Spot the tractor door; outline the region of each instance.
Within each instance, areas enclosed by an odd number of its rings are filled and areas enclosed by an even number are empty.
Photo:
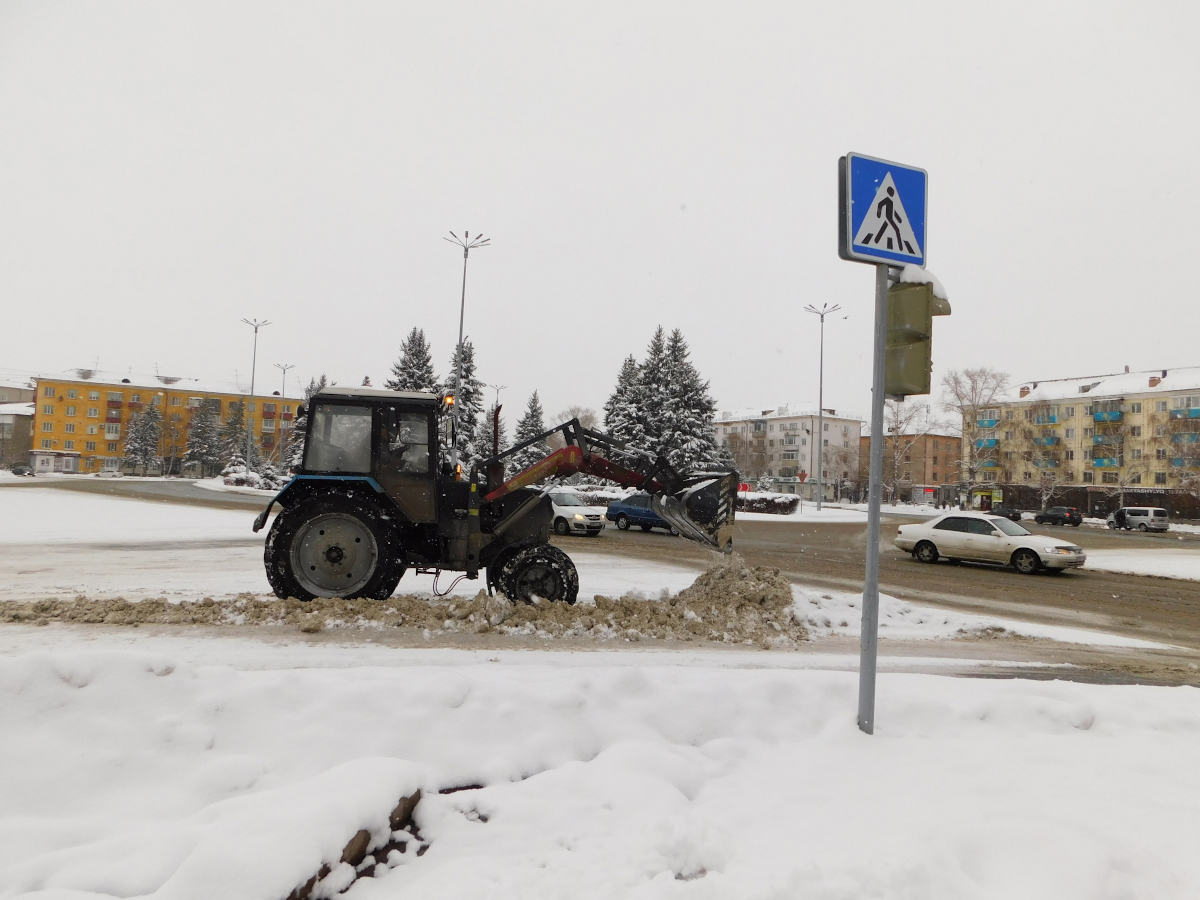
[[[431,523],[436,521],[436,493],[435,489],[436,437],[433,412],[427,408],[410,409],[390,403],[377,408],[376,437],[376,479],[408,519],[414,523]]]

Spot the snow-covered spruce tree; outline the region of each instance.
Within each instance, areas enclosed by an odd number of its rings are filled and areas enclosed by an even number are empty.
[[[641,390],[639,365],[633,356],[629,354],[624,361],[618,376],[616,387],[604,405],[604,429],[610,436],[632,448],[639,449],[646,449],[646,434],[640,418]]]
[[[691,472],[712,469],[716,464],[718,453],[713,422],[717,405],[711,395],[708,382],[703,380],[690,360],[690,353],[687,343],[679,329],[674,329],[667,342],[665,352],[665,400],[659,413],[661,423],[660,446],[672,465],[680,472]]]
[[[669,401],[670,391],[670,376],[664,331],[660,324],[647,347],[647,356],[639,368],[638,417],[644,436],[642,448],[657,455],[663,447],[664,409]]]
[[[244,467],[246,463],[245,456],[246,437],[245,408],[245,401],[237,401],[229,405],[229,418],[219,426],[219,431],[223,459],[228,463],[236,456]]]
[[[536,390],[530,397],[525,412],[517,424],[513,446],[517,446],[546,430],[543,415],[543,409]],[[509,475],[515,474],[546,457],[551,449],[545,440],[540,440],[514,454],[508,461]]]
[[[462,346],[462,390],[457,389],[456,381],[458,376],[459,348],[455,348],[450,361],[450,371],[444,384],[444,390],[454,393],[457,424],[457,439],[458,459],[465,472],[469,472],[471,464],[481,455],[477,451],[479,420],[482,414],[484,383],[477,377],[473,345],[469,339],[464,339]],[[448,452],[450,445],[450,416],[444,417],[445,429],[442,440],[443,446]]]
[[[187,437],[187,448],[183,458],[185,462],[199,464],[201,478],[211,477],[219,471],[224,460],[222,452],[222,444],[214,411],[209,404],[204,403],[196,410],[191,419]]]
[[[141,468],[141,474],[146,475],[150,464],[158,458],[158,451],[161,434],[161,414],[153,404],[148,404],[131,418],[128,435],[125,444],[125,454],[128,461]]]
[[[307,409],[314,395],[328,385],[326,376],[323,372],[319,379],[310,379],[310,383],[304,392],[305,397],[304,404],[305,414],[296,416],[285,452],[285,465],[290,470],[298,469],[302,464],[305,444],[307,423]]]
[[[439,383],[433,367],[432,357],[423,330],[414,327],[402,344],[400,358],[393,364],[390,377],[385,383],[385,387],[390,390],[435,392],[439,390]]]

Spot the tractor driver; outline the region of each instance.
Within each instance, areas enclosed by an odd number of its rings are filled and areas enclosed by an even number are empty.
[[[429,442],[429,420],[426,414],[418,412],[403,412],[391,408],[385,412],[384,431],[381,443],[384,465],[405,473],[428,474],[430,467]]]

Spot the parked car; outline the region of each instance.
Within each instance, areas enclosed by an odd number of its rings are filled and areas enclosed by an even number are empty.
[[[553,531],[558,535],[577,534],[596,536],[605,528],[605,509],[598,507],[589,506],[575,493],[567,491],[557,491],[549,494],[554,516],[552,522]]]
[[[1164,508],[1141,507],[1121,507],[1108,516],[1106,522],[1109,528],[1116,529],[1163,532],[1167,531],[1169,527],[1169,521],[1167,512]]]
[[[1042,569],[1055,572],[1083,565],[1086,559],[1084,548],[1049,537],[1033,534],[1022,526],[1006,518],[990,514],[960,511],[946,514],[924,522],[900,526],[894,542],[897,547],[912,554],[919,562],[934,563],[943,557],[952,561],[963,560],[1010,565],[1022,574],[1031,574]]]
[[[19,476],[32,476],[34,473],[32,468],[25,464],[14,464],[11,468],[12,474]]]
[[[676,530],[652,509],[650,495],[645,493],[637,493],[622,499],[609,502],[606,514],[607,519],[615,522],[619,529],[626,530],[633,526],[639,526],[644,532],[656,527],[666,529],[675,535]]]
[[[1076,507],[1053,506],[1036,513],[1034,519],[1039,524],[1069,525],[1077,527],[1082,524],[1082,515]]]
[[[999,503],[992,506],[990,511],[992,515],[997,515],[1006,517],[1013,521],[1020,521],[1023,515],[1022,511],[1004,503]]]

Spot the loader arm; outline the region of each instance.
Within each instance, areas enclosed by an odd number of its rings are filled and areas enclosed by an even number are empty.
[[[677,472],[662,455],[655,458],[630,451],[609,436],[583,427],[576,418],[489,459],[484,470],[489,473],[489,492],[484,495],[484,502],[492,502],[514,491],[553,477],[566,477],[581,472],[650,493],[653,509],[683,536],[723,552],[732,551],[732,534],[738,477],[736,472],[702,473],[685,476]],[[566,445],[493,487],[492,474],[502,472],[504,459],[554,434],[562,434]],[[631,461],[628,465],[612,460],[618,454]]]

